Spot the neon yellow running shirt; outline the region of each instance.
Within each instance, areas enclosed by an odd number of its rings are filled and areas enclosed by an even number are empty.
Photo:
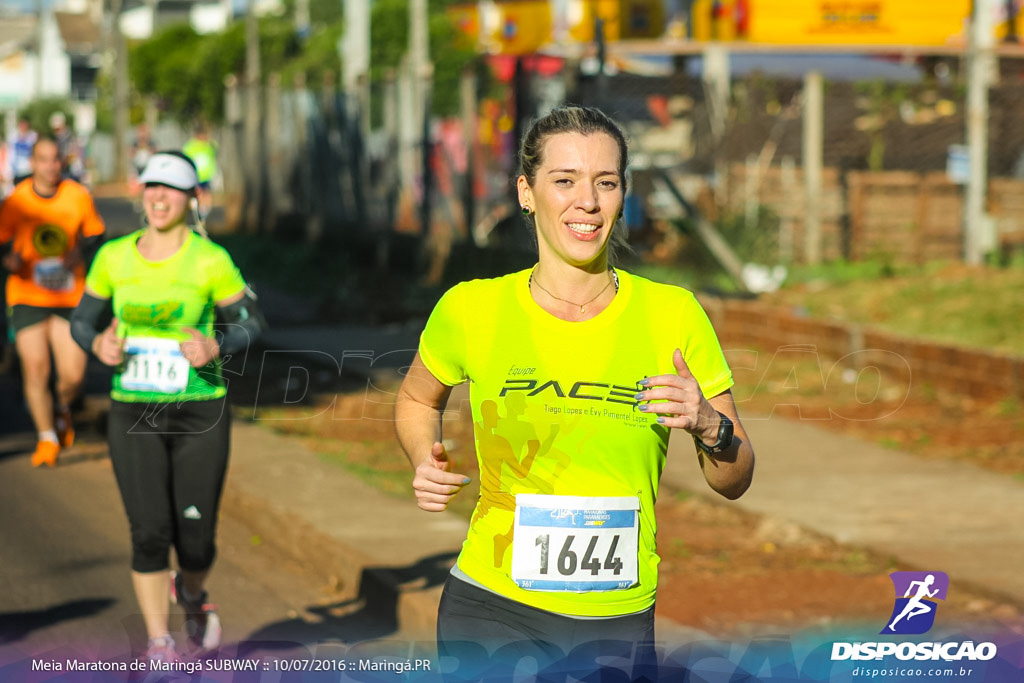
[[[86,277],[86,286],[99,297],[112,299],[114,313],[118,321],[117,334],[126,340],[126,363],[113,378],[111,398],[125,402],[172,402],[221,398],[227,394],[219,358],[200,369],[193,368],[177,354],[177,343],[189,337],[183,328],[192,327],[212,337],[216,303],[244,290],[245,282],[227,252],[222,247],[189,232],[182,247],[169,258],[156,262],[143,258],[136,249],[143,230],[107,242],[99,251]]]
[[[639,379],[675,372],[671,356],[678,347],[708,399],[729,389],[734,381],[710,321],[689,290],[655,283],[619,270],[620,289],[608,308],[587,322],[565,322],[547,313],[530,297],[528,270],[498,278],[461,283],[447,292],[432,312],[421,338],[419,352],[424,365],[446,386],[469,381],[481,491],[458,562],[460,570],[486,587],[519,602],[545,610],[576,616],[616,616],[640,611],[653,605],[657,583],[656,524],[653,511],[671,430],[656,424],[656,416],[635,410]],[[603,497],[639,500],[638,583],[626,588],[535,590],[513,579],[512,558],[516,494]],[[569,565],[610,563],[612,553],[590,556],[594,546],[571,546],[568,539],[543,550],[545,571],[554,578]]]

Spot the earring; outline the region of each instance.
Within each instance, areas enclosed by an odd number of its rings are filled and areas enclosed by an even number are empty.
[[[526,216],[530,215],[531,211],[527,206],[522,206],[521,209],[523,215]]]

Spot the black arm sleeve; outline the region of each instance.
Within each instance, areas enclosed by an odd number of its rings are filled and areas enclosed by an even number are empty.
[[[251,295],[247,292],[240,300],[226,306],[218,306],[217,310],[219,321],[218,329],[223,333],[219,341],[220,352],[222,356],[238,352],[246,348],[259,337],[262,332],[267,326],[264,318]]]
[[[78,345],[88,353],[91,353],[93,340],[111,321],[113,313],[111,300],[98,298],[84,293],[70,320],[70,329],[72,337]]]

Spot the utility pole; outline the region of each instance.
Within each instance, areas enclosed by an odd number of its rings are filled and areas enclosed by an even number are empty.
[[[261,222],[263,195],[261,184],[263,175],[261,153],[261,122],[262,112],[260,92],[261,71],[259,49],[259,22],[255,12],[255,0],[248,0],[246,18],[245,110],[244,118],[245,132],[244,142],[245,180],[243,196],[244,224],[247,231],[258,231]]]
[[[1019,38],[1017,32],[1016,22],[1017,18],[1017,9],[1015,5],[1015,0],[1004,0],[1004,8],[1007,19],[1007,33],[1003,42],[1010,44],[1015,44],[1019,42]]]
[[[423,234],[429,233],[431,212],[430,195],[430,151],[430,123],[429,98],[432,67],[429,56],[427,0],[410,0],[409,5],[409,50],[407,56],[407,67],[413,80],[412,89],[413,108],[409,113],[420,125],[420,147],[421,153],[422,193],[420,209],[420,223]]]
[[[344,3],[345,23],[345,32],[339,44],[343,63],[342,86],[344,94],[346,139],[352,150],[350,157],[350,166],[357,223],[363,226],[368,225],[366,204],[369,169],[367,155],[364,151],[369,138],[370,126],[369,70],[370,66],[370,12],[369,3],[349,0]]]
[[[710,111],[709,115],[713,139],[716,149],[724,134],[728,112],[731,78],[730,55],[728,49],[725,45],[710,42],[705,48],[702,55],[702,76],[704,88]]]
[[[296,0],[295,11],[295,24],[296,32],[300,39],[304,41],[309,36],[311,29],[310,23],[309,0]],[[345,4],[363,4],[350,2]]]
[[[478,129],[477,114],[477,78],[474,70],[472,66],[463,70],[460,80],[460,111],[462,123],[462,131],[465,142],[466,155],[465,178],[462,190],[464,218],[470,245],[475,244],[473,237],[473,230],[476,223],[474,185],[476,178],[476,166],[475,161],[477,133]]]
[[[124,0],[110,0],[104,3],[102,14],[103,47],[106,58],[106,64],[110,65],[113,90],[113,181],[124,182],[128,175],[128,147],[127,142],[130,124],[129,115],[130,105],[127,45],[120,27],[120,21]]]
[[[805,191],[804,252],[805,262],[810,265],[817,265],[822,261],[821,232],[822,182],[823,168],[824,90],[822,73],[818,71],[810,71],[805,76],[803,104],[804,108],[803,137],[803,166]]]
[[[120,27],[120,18],[123,7],[123,0],[112,0],[112,19],[111,34],[115,56],[114,83],[114,129],[115,181],[120,182],[127,180],[128,174],[128,151],[126,141],[129,131],[129,111],[130,105],[127,45]]]
[[[35,0],[36,27],[35,34],[35,55],[36,59],[35,68],[35,97],[40,97],[43,93],[43,78],[44,74],[43,63],[43,46],[44,24],[43,17],[44,13],[42,0]]]
[[[347,101],[357,104],[359,114],[366,119],[364,133],[368,133],[369,99],[370,35],[370,14],[369,3],[349,0],[344,3],[345,23],[345,32],[339,45],[343,63],[343,75],[342,82]],[[350,113],[356,108],[350,108]]]
[[[989,88],[995,72],[994,40],[991,9],[990,4],[981,0],[974,0],[968,47],[967,137],[969,170],[964,212],[964,259],[966,264],[974,266],[981,264],[986,251],[991,248],[994,236],[986,214],[988,147]]]

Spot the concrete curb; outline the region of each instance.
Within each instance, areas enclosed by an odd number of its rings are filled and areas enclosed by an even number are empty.
[[[261,427],[236,421],[233,430],[232,460],[222,501],[222,512],[245,523],[266,542],[274,545],[347,596],[373,606],[374,611],[394,620],[396,629],[408,636],[433,638],[441,587],[464,539],[467,522],[449,513],[428,513],[419,509],[410,497],[406,501],[380,492],[335,465],[325,463],[295,439],[286,438]],[[364,521],[371,518],[376,522],[370,526]]]

